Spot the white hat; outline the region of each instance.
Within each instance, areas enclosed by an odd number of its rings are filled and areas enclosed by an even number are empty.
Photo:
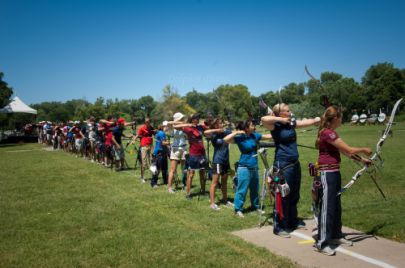
[[[178,112],[173,115],[173,120],[175,121],[179,121],[184,118],[184,115],[182,113]]]
[[[163,121],[162,124],[163,126],[167,126],[168,125],[168,121]]]

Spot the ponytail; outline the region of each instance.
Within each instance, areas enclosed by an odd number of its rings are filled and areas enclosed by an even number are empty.
[[[335,106],[331,106],[327,108],[321,118],[321,120],[319,126],[317,138],[315,143],[315,147],[318,148],[319,148],[320,138],[321,135],[324,130],[330,128],[330,127],[332,123],[335,118],[340,118],[342,117],[342,113],[341,109]]]

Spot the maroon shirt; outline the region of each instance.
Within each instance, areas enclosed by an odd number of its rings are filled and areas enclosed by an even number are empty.
[[[318,162],[319,166],[326,165],[339,165],[341,160],[340,155],[340,153],[338,149],[330,143],[334,141],[340,137],[338,135],[334,130],[330,129],[326,129],[324,130],[323,130],[320,136],[319,147],[319,155]]]
[[[187,136],[189,143],[189,154],[192,156],[201,156],[205,155],[205,150],[203,140],[203,132],[208,128],[204,125],[198,125],[196,126],[189,127],[185,127],[184,126],[183,131]]]

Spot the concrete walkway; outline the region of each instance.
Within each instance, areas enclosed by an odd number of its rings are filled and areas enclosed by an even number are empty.
[[[236,235],[253,244],[264,247],[276,254],[287,257],[302,266],[307,267],[326,267],[330,268],[335,267],[405,267],[405,244],[370,235],[345,227],[343,229],[347,239],[353,241],[354,245],[350,247],[341,246],[336,248],[336,256],[327,256],[313,250],[313,246],[314,241],[311,236],[311,232],[313,221],[306,221],[309,230],[297,230],[291,233],[291,238],[284,238],[274,235],[272,226],[267,226],[260,228],[255,228],[233,232]]]

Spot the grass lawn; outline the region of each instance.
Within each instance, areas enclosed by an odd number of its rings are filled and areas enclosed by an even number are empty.
[[[164,186],[152,190],[149,184],[141,184],[139,170],[130,170],[118,173],[63,152],[43,150],[38,144],[0,146],[0,267],[69,267],[73,266],[96,267],[171,267],[175,266],[222,267],[289,267],[295,265],[284,258],[275,256],[266,250],[249,244],[230,234],[231,231],[258,226],[258,215],[249,212],[243,220],[235,217],[232,209],[223,207],[220,212],[210,211],[207,197],[189,201],[185,200],[185,193],[180,191],[173,195],[169,194]],[[404,134],[405,124],[399,124],[394,127],[394,138],[388,138],[382,149],[385,164],[380,176],[380,185],[388,197],[385,202],[367,175],[363,175],[342,197],[344,225],[399,241],[405,242],[405,199]],[[338,130],[340,135],[349,145],[374,147],[384,126],[351,127],[345,126]],[[299,212],[302,217],[310,217],[310,189],[311,181],[306,168],[308,162],[316,160],[318,151],[300,148],[302,171],[302,185]],[[344,157],[342,172],[344,183],[348,181],[358,167]],[[298,131],[300,144],[313,146],[316,131]],[[231,148],[231,163],[240,156],[234,144]],[[128,163],[133,166],[135,156],[128,156]],[[269,161],[273,160],[273,149],[269,149]],[[271,211],[267,199],[267,210]],[[199,186],[192,190],[198,192]],[[198,185],[198,178],[193,184]]]
[[[0,146],[0,267],[178,267],[230,267],[234,266],[247,267],[290,267],[294,265],[287,260],[273,255],[265,249],[253,246],[230,234],[230,231],[251,227],[258,223],[258,216],[252,213],[242,220],[234,216],[232,209],[223,208],[219,213],[209,209],[208,198],[186,200],[183,192],[168,194],[165,186],[152,190],[149,184],[142,184],[139,179],[139,171],[130,170],[118,173],[63,152],[42,150],[42,146],[35,144],[28,144],[19,146]],[[29,151],[11,152],[18,150],[33,150]]]

